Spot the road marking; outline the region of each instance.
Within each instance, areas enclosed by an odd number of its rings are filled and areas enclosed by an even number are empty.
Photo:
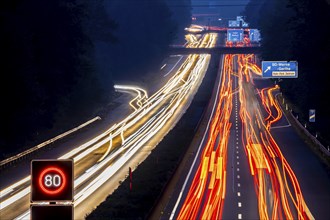
[[[239,162],[237,162],[237,165],[239,165]]]
[[[239,159],[239,156],[238,156],[235,158]]]
[[[238,214],[238,219],[242,219],[242,214]]]
[[[163,77],[165,77],[172,72],[179,62],[182,60],[183,56],[181,55],[180,54],[181,57],[180,58],[175,64],[172,68],[172,69],[167,72]]]
[[[238,207],[242,207],[242,203],[240,202],[238,202]]]
[[[238,171],[241,169],[237,168],[237,172]]]
[[[237,184],[239,188],[241,185],[239,182],[238,184]]]
[[[272,127],[269,129],[275,129],[282,128],[291,127],[291,125],[286,125],[282,126],[278,126]]]
[[[237,175],[237,179],[240,179],[240,175]]]
[[[241,195],[241,193],[239,192],[237,192],[237,196],[240,197]]]

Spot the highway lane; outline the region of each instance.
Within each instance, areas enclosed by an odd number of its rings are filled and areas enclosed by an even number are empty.
[[[207,175],[207,164],[207,160],[211,157],[213,157],[213,162],[215,158],[214,147],[213,149],[215,143],[210,144],[208,136],[212,134],[218,135],[217,131],[214,130],[214,126],[216,123],[216,121],[212,121],[215,115],[221,112],[216,110],[222,105],[218,105],[220,98],[219,94],[221,89],[220,82],[224,83],[223,76],[228,76],[222,71],[218,73],[221,74],[221,79],[216,86],[214,101],[212,105],[210,106],[211,110],[211,114],[209,119],[204,133],[201,138],[202,138],[201,142],[198,145],[197,151],[187,176],[179,187],[178,195],[174,196],[174,202],[172,202],[173,206],[167,207],[165,212],[169,212],[166,210],[170,210],[170,219],[178,219],[180,214],[182,218],[193,218],[201,215],[198,209],[195,208],[191,209],[189,208],[197,205],[201,206],[202,200],[201,193],[194,195],[193,190],[199,190],[198,192],[205,191],[206,185],[210,175]],[[189,191],[189,187],[194,180],[196,184],[190,193]],[[186,202],[184,211],[180,212],[182,205]],[[221,178],[215,178],[211,176],[212,179],[217,179],[218,184],[220,179]],[[208,146],[208,150],[204,151],[204,146]],[[199,203],[194,203],[194,197],[198,199],[195,200]],[[194,175],[197,171],[200,176]],[[190,199],[185,199],[189,193],[189,198]],[[206,161],[206,162],[201,162],[201,160]],[[206,158],[206,159],[199,159],[201,158]],[[214,172],[212,169],[212,175]],[[203,169],[203,174],[201,174]],[[227,100],[227,104],[229,104]],[[221,160],[217,158],[219,161]],[[190,216],[188,215],[193,214]]]
[[[278,90],[277,86],[263,89],[260,94],[262,102],[259,106],[259,104],[254,93],[253,80],[251,73],[246,66],[249,61],[246,56],[240,55],[238,58],[240,81],[239,79],[240,91],[240,116],[243,123],[243,133],[242,140],[245,147],[245,152],[248,159],[251,173],[254,179],[255,188],[257,197],[259,217],[263,219],[278,218],[312,219],[314,218],[307,205],[300,186],[299,181],[296,177],[294,172],[281,151],[279,146],[270,132],[270,127],[282,117],[282,112],[278,104],[274,98],[273,91]],[[260,106],[265,109],[268,115],[262,115]]]
[[[294,171],[298,180],[299,180],[302,191],[309,208],[315,219],[327,219],[330,213],[329,207],[330,201],[330,176],[322,161],[318,157],[298,134],[285,117],[283,117],[271,127],[271,132],[274,138],[281,147],[281,151]],[[255,80],[255,84],[258,89],[272,86],[272,82],[261,80]],[[278,94],[276,91],[274,95]]]
[[[122,166],[149,140],[161,129],[170,129],[175,123],[170,126],[164,126],[170,118],[174,115],[176,120],[184,111],[186,105],[193,96],[193,93],[199,85],[206,70],[209,60],[209,55],[190,55],[174,76],[168,82],[165,86],[152,96],[148,98],[144,97],[145,102],[140,103],[132,106],[135,110],[130,116],[123,121],[115,125],[106,132],[87,143],[61,157],[62,158],[74,158],[76,170],[75,175],[75,206],[79,205],[82,201],[92,194],[99,187],[105,182]],[[4,193],[7,189],[2,190],[1,215],[10,219],[26,208],[29,190],[26,186],[28,183],[28,179],[18,186],[11,187],[15,194],[8,194],[10,198],[5,198]],[[216,38],[212,35],[205,35],[200,44],[204,46],[213,46]],[[25,219],[30,214],[26,211],[21,217]],[[158,132],[165,135],[166,131]],[[16,213],[12,212],[14,206]],[[18,198],[13,197],[18,196]]]
[[[166,213],[170,208],[171,212],[170,219],[216,219],[220,218],[227,219],[275,219],[280,218],[315,219],[309,207],[310,201],[306,202],[302,193],[308,189],[300,187],[299,181],[276,141],[271,134],[270,129],[286,127],[290,126],[283,118],[282,112],[274,97],[279,88],[278,86],[266,87],[259,90],[255,90],[252,74],[260,75],[260,68],[253,63],[254,55],[226,55],[222,75],[229,78],[222,78],[219,98],[215,101],[213,109],[219,104],[224,108],[220,110],[224,114],[230,110],[230,118],[215,114],[210,117],[208,126],[203,135],[199,149],[184,182],[179,186],[180,190],[174,196],[176,203],[170,207],[166,207]],[[214,197],[214,166],[216,171],[219,164],[224,164],[225,168],[219,168],[222,172],[226,183],[215,185],[216,195]],[[223,93],[226,89],[233,94],[231,98],[234,108],[221,102],[228,93]],[[219,147],[224,153],[221,161],[212,155]],[[220,132],[224,147],[219,144],[219,137],[213,133]],[[222,127],[227,124],[231,124],[230,134]],[[213,126],[213,122],[224,118],[227,120]],[[224,81],[228,82],[233,81],[227,85]],[[324,203],[328,200],[323,198]],[[228,65],[226,59],[230,60]],[[229,76],[226,71],[230,72]]]
[[[256,210],[251,209],[254,203],[246,202],[243,207],[244,200],[251,200],[251,196],[255,198],[253,183],[245,180],[253,180],[249,176],[247,167],[243,162],[247,164],[242,149],[239,145],[238,100],[237,63],[235,66],[234,55],[225,55],[222,71],[221,83],[218,84],[217,97],[214,101],[213,110],[211,115],[197,154],[172,210],[170,219],[218,219],[222,218],[226,219],[241,218],[243,209],[248,213],[251,218],[258,218]],[[243,164],[241,169],[240,163]]]
[[[327,219],[330,214],[329,206],[330,202],[330,178],[329,174],[320,160],[301,138],[292,127],[285,127],[287,128],[276,129],[272,130],[272,134],[282,148],[283,155],[286,155],[287,160],[291,165],[292,169],[294,170],[298,180],[301,180],[300,185],[309,208],[315,219]]]
[[[75,167],[75,176],[77,176],[89,167],[91,162],[93,163],[97,160],[101,150],[105,151],[104,148],[99,148],[88,157],[84,158],[83,157],[81,161],[78,161],[76,166]],[[112,114],[117,116],[117,118],[123,113],[128,112],[126,106],[123,105],[121,108],[121,106],[113,111]],[[24,207],[28,207],[27,205],[29,201],[29,197],[25,196],[22,201],[17,202],[17,207],[21,208]],[[15,174],[21,174],[25,169],[24,167],[18,166],[16,170],[20,172],[15,172]],[[49,153],[53,152],[54,155],[54,150],[44,153],[49,155],[41,158],[55,158]],[[4,178],[6,179],[1,179],[1,184],[5,184],[4,183],[11,178]],[[27,183],[23,185],[20,187],[23,188],[29,186],[29,183]],[[76,143],[67,143],[69,149],[71,144],[75,144],[78,148],[79,145],[76,145]],[[27,168],[25,173],[29,173],[29,164],[27,164]],[[0,214],[4,214],[1,216],[8,216],[5,212],[1,212]],[[130,101],[125,96],[123,101],[127,100]],[[160,83],[154,83],[153,85],[155,86]],[[177,67],[173,72],[177,72]],[[5,200],[2,196],[1,201]],[[16,193],[19,189],[15,189]],[[11,212],[11,208],[7,211]],[[1,192],[3,196],[3,191],[1,191]],[[25,177],[26,181],[25,182],[28,180]],[[95,157],[92,156],[95,154]],[[83,161],[87,161],[87,163],[85,162]]]
[[[237,56],[233,56],[232,62],[233,68],[233,89],[236,91],[233,96],[233,111],[230,120],[233,125],[231,129],[228,150],[228,160],[227,167],[228,173],[226,198],[224,203],[222,219],[258,219],[259,217],[257,207],[257,198],[255,194],[255,187],[253,183],[253,178],[250,174],[248,163],[242,141],[242,122],[239,114],[240,110],[239,93],[238,94],[239,87],[238,80],[239,82]]]
[[[221,216],[221,205],[225,196],[226,174],[226,170],[225,168],[227,160],[226,149],[227,146],[228,136],[231,125],[228,120],[231,114],[232,105],[231,96],[232,92],[230,72],[230,66],[227,65],[228,60],[226,55],[224,63],[225,63],[221,81],[222,85],[220,91],[217,102],[216,108],[214,108],[214,114],[210,120],[209,127],[204,137],[207,136],[206,142],[203,143],[203,148],[200,157],[200,163],[196,163],[198,166],[193,179],[192,179],[189,191],[187,191],[184,197],[185,199],[181,206],[180,212],[178,212],[177,219],[196,219],[200,218],[205,219],[219,219]],[[170,218],[174,218],[175,212],[174,210]],[[180,198],[177,202],[177,205],[180,201]]]

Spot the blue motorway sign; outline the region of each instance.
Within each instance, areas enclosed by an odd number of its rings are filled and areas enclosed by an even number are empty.
[[[228,29],[227,32],[227,41],[235,42],[239,42],[243,41],[243,30],[239,29],[241,30],[232,29]]]
[[[241,21],[244,22],[243,16],[237,16],[236,19],[237,21]]]
[[[309,112],[309,122],[315,122],[315,111],[316,113],[315,109],[310,109]]]
[[[249,37],[251,42],[259,42],[261,40],[260,37],[260,31],[257,29],[250,29],[249,33]]]
[[[298,62],[296,61],[262,61],[262,76],[265,78],[297,78],[298,76]]]
[[[242,27],[249,27],[249,24],[243,21],[242,23]]]
[[[240,21],[234,20],[229,20],[228,23],[228,27],[240,27]]]

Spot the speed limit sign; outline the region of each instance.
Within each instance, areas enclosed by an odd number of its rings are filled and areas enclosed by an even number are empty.
[[[33,160],[31,163],[31,202],[50,201],[73,201],[73,160]]]

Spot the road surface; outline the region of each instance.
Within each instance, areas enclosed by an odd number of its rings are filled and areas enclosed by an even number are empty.
[[[330,179],[322,165],[306,144],[299,138],[285,117],[275,97],[280,87],[272,85],[269,80],[260,80],[260,68],[254,64],[255,57],[251,55],[226,55],[223,59],[223,67],[220,73],[221,79],[216,88],[217,96],[212,100],[211,113],[207,120],[207,125],[200,137],[199,143],[192,147],[196,153],[193,160],[189,160],[182,171],[176,174],[183,176],[175,184],[160,216],[161,219],[276,219],[280,218],[291,219],[323,219],[329,217],[329,211],[327,207],[330,201]]]

